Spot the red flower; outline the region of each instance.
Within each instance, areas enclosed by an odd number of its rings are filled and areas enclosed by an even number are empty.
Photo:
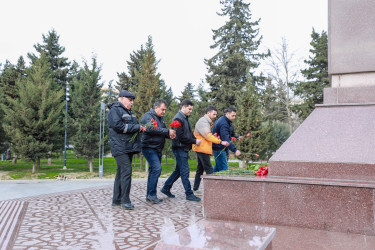
[[[255,172],[255,175],[260,176],[266,176],[268,173],[268,167],[264,166],[264,169],[262,166],[257,170],[259,171]]]
[[[181,125],[179,121],[175,120],[170,124],[170,127],[175,127],[173,128],[181,127]]]
[[[151,121],[154,129],[158,128],[157,127],[157,121],[156,121],[152,118],[151,117]]]
[[[250,133],[249,132],[246,136],[246,137],[250,137]]]
[[[220,139],[220,136],[218,136],[218,139]]]
[[[257,158],[259,158],[259,154],[255,154]]]
[[[236,141],[237,139],[235,137],[231,137],[231,140]]]
[[[213,133],[215,134],[213,135],[217,137],[217,133]]]

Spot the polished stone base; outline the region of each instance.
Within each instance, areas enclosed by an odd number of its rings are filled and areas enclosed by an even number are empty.
[[[260,224],[289,226],[367,235],[375,235],[375,181],[340,180],[292,177],[267,177],[263,178],[251,177],[236,177],[204,176],[204,216],[208,219],[226,220]]]
[[[276,152],[271,158],[269,162],[269,173],[273,176],[287,176],[320,178],[366,180],[375,180],[375,174],[375,104],[343,104],[339,105],[318,105],[312,113]]]
[[[161,236],[161,240],[157,245],[155,250],[169,249],[248,249],[268,250],[272,249],[272,240],[274,237],[276,232],[275,228],[239,222],[233,222],[213,220],[202,220],[194,224],[193,224],[179,232],[169,231],[165,230],[165,234]]]

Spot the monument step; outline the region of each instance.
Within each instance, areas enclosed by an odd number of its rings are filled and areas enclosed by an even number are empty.
[[[375,235],[375,199],[375,181],[340,180],[334,179],[271,176],[263,178],[249,177],[236,177],[204,176],[204,215],[208,219],[240,221],[251,223],[288,226],[367,235]]]
[[[171,232],[162,231],[161,240],[155,248],[155,250],[168,249],[239,249],[251,249],[268,250],[272,249],[272,240],[274,237],[276,232],[275,228],[270,227],[263,225],[259,225],[240,222],[213,220],[208,220],[204,219],[178,232],[171,231]]]

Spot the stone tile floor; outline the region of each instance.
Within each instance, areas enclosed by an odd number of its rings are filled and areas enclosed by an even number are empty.
[[[131,192],[131,199],[136,208],[131,211],[111,206],[112,188],[110,181],[97,184],[89,183],[84,184],[80,183],[68,182],[64,184],[49,182],[52,186],[51,190],[45,190],[46,193],[52,190],[56,193],[43,194],[35,196],[21,197],[14,199],[0,199],[0,249],[125,249],[154,249],[162,237],[169,232],[179,232],[198,221],[203,220],[202,207],[202,202],[196,202],[186,201],[181,181],[177,181],[171,191],[177,196],[172,200],[159,192],[158,196],[164,199],[163,203],[154,205],[145,201],[146,180],[134,180]],[[276,228],[276,234],[272,243],[273,249],[314,249],[375,249],[375,237],[292,227],[272,226]],[[0,187],[0,196],[7,197],[4,193],[4,189]],[[40,183],[38,187],[48,188],[47,184]],[[161,179],[159,183],[158,191],[165,180]],[[69,184],[71,189],[75,185],[79,189],[69,190]],[[67,187],[57,187],[57,185],[65,186]],[[40,190],[35,194],[41,194]],[[27,184],[23,183],[27,189]]]
[[[77,190],[8,200],[0,202],[0,249],[149,249],[153,249],[159,240],[164,227],[173,228],[178,231],[202,219],[202,203],[186,201],[183,188],[180,182],[176,182],[173,188],[176,198],[171,199],[159,194],[165,201],[160,204],[151,204],[145,201],[146,181],[133,183],[131,191],[132,202],[135,206],[135,210],[125,210],[119,207],[111,207],[112,185]],[[163,181],[159,182],[159,190],[161,186]]]

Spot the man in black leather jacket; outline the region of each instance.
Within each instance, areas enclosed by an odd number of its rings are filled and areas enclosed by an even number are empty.
[[[176,138],[172,142],[172,150],[176,158],[176,168],[169,178],[167,180],[161,190],[161,192],[171,198],[175,197],[170,191],[175,181],[180,177],[185,190],[186,199],[192,201],[200,201],[201,199],[195,196],[191,188],[191,185],[189,179],[189,175],[190,171],[188,161],[188,152],[192,149],[192,145],[195,144],[199,146],[202,140],[196,139],[193,133],[189,119],[188,119],[193,109],[193,103],[189,100],[185,100],[181,102],[181,110],[177,113],[173,119],[173,121],[177,121],[182,125],[176,129]]]
[[[130,194],[131,184],[132,166],[131,166],[133,154],[141,152],[141,136],[138,134],[134,141],[130,141],[134,134],[142,132],[146,130],[146,127],[140,125],[131,109],[134,103],[135,95],[123,89],[119,94],[119,101],[108,105],[109,111],[107,118],[108,119],[109,135],[112,156],[115,158],[117,165],[117,170],[114,185],[112,205],[115,206],[121,206],[128,210],[134,209],[129,196]]]
[[[167,108],[167,104],[165,100],[157,100],[154,104],[154,108],[151,108],[149,112],[145,113],[141,120],[141,124],[146,124],[156,122],[157,126],[155,129],[153,126],[148,127],[142,136],[142,153],[148,162],[149,164],[149,171],[148,176],[146,197],[146,201],[156,204],[163,201],[157,197],[157,185],[162,169],[161,165],[162,151],[164,147],[165,143],[165,138],[174,139],[176,135],[176,131],[171,129],[167,129],[164,120],[164,115]]]

